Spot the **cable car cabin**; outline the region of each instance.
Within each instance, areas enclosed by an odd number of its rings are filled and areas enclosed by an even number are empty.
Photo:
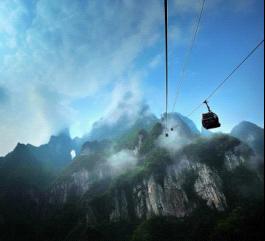
[[[213,112],[210,112],[203,114],[202,119],[202,124],[205,129],[210,130],[208,129],[213,129],[221,127],[221,124],[220,124],[218,116],[214,113]]]

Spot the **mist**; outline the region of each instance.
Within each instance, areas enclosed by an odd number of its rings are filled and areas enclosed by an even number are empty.
[[[168,126],[169,128],[168,132],[169,136],[167,137],[165,136],[165,132],[158,137],[157,144],[158,146],[164,148],[170,152],[172,154],[174,154],[180,149],[184,146],[191,143],[193,141],[192,140],[184,135],[183,134],[183,130],[180,128],[182,128],[177,121],[171,118],[168,121]],[[172,128],[175,130],[171,131],[170,129]]]
[[[125,149],[110,156],[107,160],[108,166],[109,164],[112,169],[112,174],[114,175],[118,175],[123,173],[134,168],[137,164],[138,160],[138,157],[135,151],[131,150]]]

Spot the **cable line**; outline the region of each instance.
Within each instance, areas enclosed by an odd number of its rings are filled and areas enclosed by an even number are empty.
[[[211,99],[223,86],[234,74],[238,71],[251,56],[264,44],[264,38],[248,55],[244,58],[242,62],[236,66],[228,76],[218,85],[204,101],[204,102],[199,105],[195,108],[194,109],[188,116],[189,117],[193,115],[204,103],[209,101],[209,99]]]
[[[166,93],[165,98],[165,110],[166,108],[165,115],[165,126],[167,131],[168,117],[168,91],[169,87],[168,82],[168,4],[167,0],[164,0],[164,4],[165,18],[165,64],[165,89]]]
[[[176,108],[177,100],[179,96],[179,91],[178,91],[181,87],[181,85],[184,80],[185,76],[190,60],[192,52],[194,48],[197,36],[199,32],[200,26],[205,8],[206,0],[203,0],[202,3],[201,10],[197,20],[196,26],[193,28],[195,29],[194,32],[191,42],[191,44],[186,54],[185,60],[183,66],[180,77],[179,84],[177,84],[177,90],[176,95],[173,106],[172,112],[174,112],[175,108]]]

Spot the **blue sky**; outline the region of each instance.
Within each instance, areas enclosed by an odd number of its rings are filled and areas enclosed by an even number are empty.
[[[89,130],[94,122],[102,117],[113,121],[123,114],[118,112],[116,106],[125,99],[127,92],[131,93],[127,111],[132,118],[143,103],[147,103],[158,117],[164,110],[164,49],[162,0],[74,0],[0,0],[0,110],[1,126],[0,155],[7,154],[18,142],[40,144],[46,142],[51,134],[56,133],[61,129],[70,126],[72,135],[81,135]],[[264,0],[208,0],[199,33],[185,79],[181,88],[176,110],[185,115],[200,103],[232,69],[264,36]],[[264,51],[263,46],[222,89],[211,101],[211,107],[221,116],[223,127],[219,130],[227,132],[242,120],[248,120],[264,126]],[[181,67],[192,36],[192,28],[200,10],[201,0],[169,0],[170,29],[170,106],[172,106]],[[191,117],[200,129],[201,113],[206,110],[202,108]]]

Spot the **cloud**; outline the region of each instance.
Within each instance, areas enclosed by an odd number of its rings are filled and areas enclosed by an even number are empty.
[[[10,91],[9,94],[10,97],[7,102],[2,105],[0,109],[1,123],[0,128],[1,138],[0,153],[6,153],[12,150],[17,143],[17,142],[30,143],[28,142],[38,145],[49,140],[51,133],[56,133],[56,131],[68,126],[71,122],[71,118],[74,118],[74,111],[67,108],[68,104],[64,104],[64,98],[59,96],[48,89],[33,87],[25,93],[23,88]],[[70,116],[69,113],[73,113]]]
[[[136,75],[128,82],[121,82],[116,85],[112,93],[109,106],[104,116],[102,123],[112,125],[118,122],[121,118],[126,117],[128,124],[132,123],[138,118],[140,113],[142,110],[144,101],[141,90],[140,92],[139,79],[142,76]]]
[[[162,2],[158,0],[135,1],[131,0],[104,0],[104,4],[97,0],[37,0],[0,0],[0,85],[2,89],[0,95],[1,106],[0,111],[1,119],[0,132],[1,136],[0,145],[0,155],[4,154],[15,146],[17,142],[28,142],[38,145],[46,141],[51,134],[55,133],[69,125],[76,125],[79,110],[72,107],[72,103],[83,98],[96,96],[103,90],[107,89],[106,99],[110,100],[106,103],[105,120],[109,120],[108,116],[112,116],[115,122],[124,110],[131,120],[135,118],[135,113],[139,113],[138,107],[143,101],[139,87],[147,72],[159,66],[161,54],[154,51],[148,60],[146,71],[144,71],[144,64],[139,65],[138,60],[150,49],[154,50],[163,39],[163,13]],[[183,43],[188,43],[192,32],[185,29],[191,29],[192,21],[188,21],[186,25],[182,24],[184,15],[191,16],[199,11],[200,1],[194,0],[172,0],[171,18],[183,19],[175,27],[171,26],[170,32],[174,42]],[[207,10],[218,10],[222,5],[240,12],[251,8],[252,0],[232,0],[228,2],[223,0],[212,0],[207,2]]]
[[[90,131],[89,136],[92,140],[99,140],[107,138],[113,138],[123,134],[131,128],[136,122],[141,120],[142,118],[149,117],[148,119],[153,118],[149,107],[143,98],[138,81],[137,83],[138,77],[137,75],[128,82],[121,82],[116,85],[109,100],[109,106],[101,119],[93,124],[92,130]]]
[[[103,89],[110,85],[115,87],[113,92],[109,90],[109,99],[114,98],[110,105],[106,107],[106,113],[110,113],[119,98],[117,92],[121,81],[127,82],[136,77],[137,68],[135,64],[136,59],[140,56],[143,50],[154,45],[158,38],[160,29],[161,11],[161,4],[159,0],[147,1],[139,4],[134,1],[122,0],[106,0],[103,4],[98,0],[82,1],[54,0],[27,1],[5,0],[0,2],[0,52],[4,52],[0,57],[0,86],[4,85],[6,89],[12,96],[12,101],[0,110],[2,118],[1,125],[0,155],[11,149],[17,142],[30,142],[38,145],[45,141],[49,135],[68,125],[74,125],[76,110],[71,109],[71,103],[76,100],[90,96],[93,97]],[[135,91],[127,88],[126,92],[134,92],[133,96],[127,99],[137,104]],[[127,115],[132,115],[133,111],[129,111]],[[8,143],[5,148],[3,143]]]
[[[137,160],[137,155],[131,150],[123,150],[113,155],[108,159],[108,163],[112,168],[112,173],[116,175],[126,171],[136,166],[138,159]]]
[[[171,117],[168,121],[168,125],[171,129],[172,126],[174,129],[174,131],[169,130],[169,135],[167,138],[165,135],[165,133],[164,133],[158,138],[157,143],[158,146],[166,149],[172,154],[176,153],[179,150],[184,146],[191,143],[192,141],[193,140],[187,137],[189,136],[184,135],[182,127],[183,129],[184,127],[183,126],[179,124],[180,123],[172,118]]]

